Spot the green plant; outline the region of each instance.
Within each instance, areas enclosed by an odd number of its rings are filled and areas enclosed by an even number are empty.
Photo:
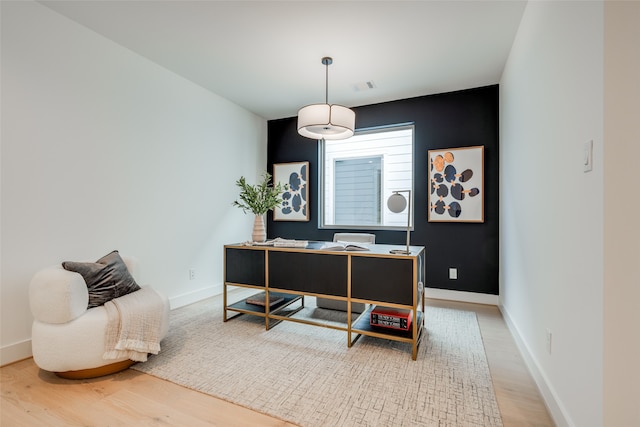
[[[262,215],[269,211],[281,205],[283,199],[279,196],[286,189],[286,185],[284,186],[279,183],[275,185],[271,185],[271,175],[267,171],[263,175],[263,180],[259,184],[251,185],[247,183],[244,175],[240,179],[236,181],[236,185],[241,189],[239,200],[235,200],[232,204],[242,209],[245,213],[249,211],[256,215]]]

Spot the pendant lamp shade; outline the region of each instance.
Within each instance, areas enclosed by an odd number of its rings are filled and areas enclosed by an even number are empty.
[[[355,121],[355,113],[351,110],[343,106],[338,105],[320,104],[307,105],[298,111],[298,130],[299,134],[305,137],[315,139],[336,140],[348,138],[354,135]]]
[[[300,109],[298,113],[298,122],[297,127],[299,134],[305,137],[313,139],[337,140],[348,138],[353,136],[355,127],[355,113],[350,109],[346,107],[338,105],[330,105],[328,102],[328,67],[332,62],[332,58],[328,57],[323,57],[322,62],[326,67],[326,91],[325,104],[314,104],[306,106]]]

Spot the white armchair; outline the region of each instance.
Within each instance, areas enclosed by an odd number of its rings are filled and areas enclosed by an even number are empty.
[[[105,352],[105,338],[108,322],[107,310],[104,305],[88,309],[89,294],[83,277],[78,273],[63,269],[61,264],[43,269],[35,274],[30,284],[30,305],[34,320],[32,327],[32,351],[35,363],[43,370],[54,372],[63,378],[91,378],[116,372],[131,366],[134,362],[125,357],[105,360],[103,356]],[[160,325],[160,340],[167,335],[169,324],[169,303],[167,298],[156,291],[162,299],[162,309]],[[138,263],[133,257],[122,257],[130,274],[135,278],[138,273]]]

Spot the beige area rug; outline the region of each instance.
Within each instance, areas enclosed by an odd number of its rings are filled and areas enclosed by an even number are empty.
[[[262,318],[244,315],[223,323],[221,300],[218,296],[171,312],[170,334],[162,342],[161,354],[150,357],[148,362],[135,365],[135,369],[167,380],[303,426],[498,426],[502,425],[475,313],[428,307],[425,315],[426,333],[420,346],[417,361],[411,359],[410,345],[363,336],[349,349],[346,332],[284,321],[266,332]],[[298,315],[316,317],[339,312],[308,307]]]

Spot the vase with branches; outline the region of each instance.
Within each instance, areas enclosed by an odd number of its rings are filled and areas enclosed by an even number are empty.
[[[240,189],[239,199],[235,200],[232,204],[240,208],[246,213],[249,211],[255,215],[254,226],[252,236],[253,241],[262,242],[266,241],[266,232],[263,215],[281,205],[282,201],[281,194],[285,191],[286,187],[279,183],[273,184],[271,181],[272,175],[265,171],[262,176],[262,181],[254,185],[248,184],[244,176],[241,176],[235,183]]]

